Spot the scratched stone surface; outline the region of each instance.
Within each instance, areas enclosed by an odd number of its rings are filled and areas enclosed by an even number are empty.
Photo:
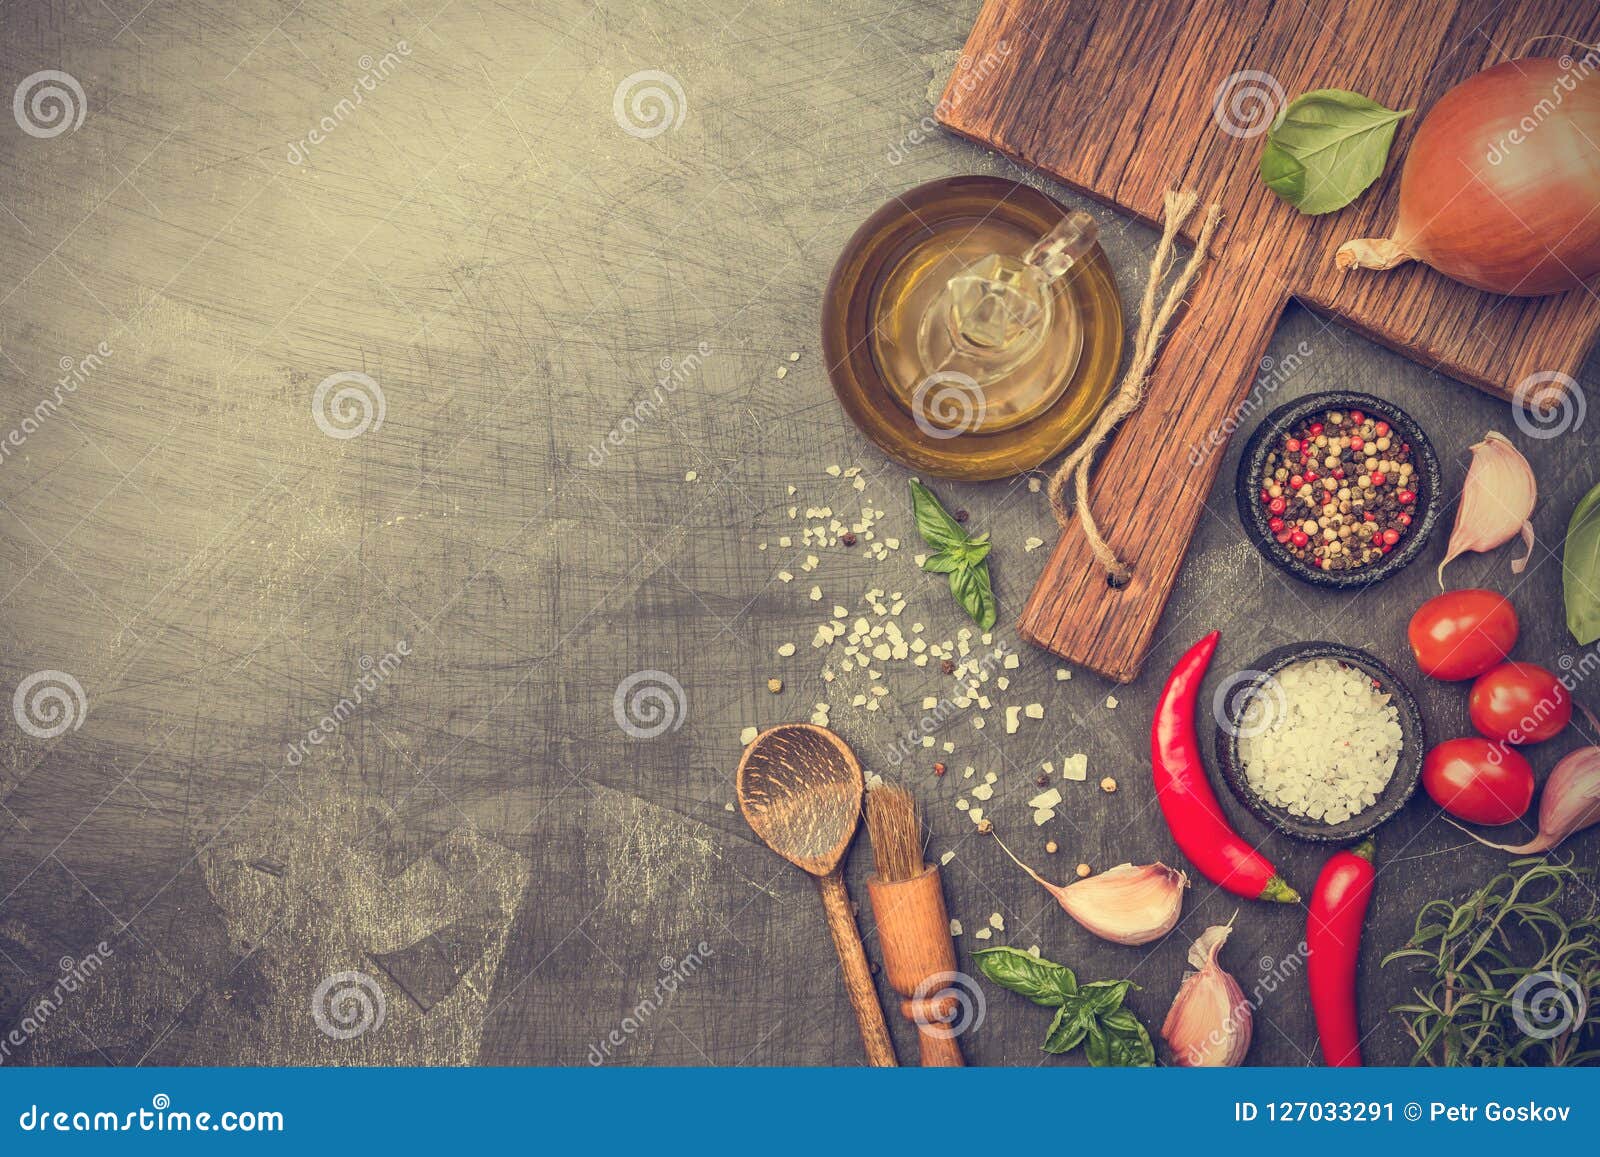
[[[944,685],[936,665],[887,664],[879,709],[851,708],[856,681],[823,684],[811,634],[835,604],[859,614],[867,589],[899,592],[930,639],[951,639],[963,623],[939,580],[917,572],[904,472],[863,440],[835,405],[817,350],[820,292],[839,247],[868,212],[916,183],[957,172],[1003,173],[1063,192],[925,124],[977,6],[828,0],[248,2],[224,5],[13,0],[0,7],[3,92],[55,87],[66,116],[25,99],[0,125],[0,419],[0,690],[29,690],[0,720],[0,1027],[19,1035],[3,1063],[856,1064],[863,1059],[811,882],[760,846],[730,804],[742,728],[809,717],[820,700],[871,772],[905,778],[922,801],[968,969],[977,931],[1071,964],[1083,978],[1134,978],[1133,1008],[1155,1029],[1181,979],[1187,942],[1209,924],[1236,921],[1224,961],[1259,1002],[1251,1063],[1304,1064],[1317,1058],[1298,954],[1304,909],[1242,904],[1197,880],[1177,933],[1146,950],[1091,939],[976,831],[956,802],[995,772],[987,813],[1029,861],[1063,880],[1077,863],[1182,862],[1151,801],[1145,738],[1162,671],[1204,630],[1221,628],[1220,674],[1288,641],[1320,637],[1368,647],[1406,672],[1403,622],[1431,588],[1444,533],[1412,570],[1359,597],[1295,586],[1245,544],[1231,503],[1232,448],[1142,681],[1115,688],[1027,649],[982,732],[964,712],[943,727],[954,753],[894,747]],[[1572,504],[1595,480],[1595,418],[1553,438],[1528,436],[1503,406],[1291,307],[1275,337],[1269,401],[1333,386],[1367,389],[1403,405],[1434,435],[1454,493],[1472,441],[1492,426],[1512,434],[1542,478],[1534,565],[1513,578],[1507,552],[1456,562],[1453,579],[1511,591],[1524,619],[1523,658],[1575,656],[1561,623],[1558,544]],[[1408,1044],[1387,1009],[1410,983],[1378,959],[1403,941],[1423,901],[1486,880],[1500,862],[1417,801],[1379,834],[1382,870],[1363,951],[1361,993],[1371,1059],[1404,1063]],[[1002,643],[1043,561],[1053,524],[1040,496],[1018,481],[939,487],[993,538]],[[962,1039],[975,1064],[1044,1064],[1042,1010],[989,988],[985,1021]],[[856,518],[865,503],[896,551],[800,546],[804,507]],[[1040,763],[1078,752],[1090,767],[1046,830],[1026,808]],[[1152,235],[1091,205],[1125,294],[1141,284]],[[1242,827],[1307,888],[1323,854],[1270,834],[1229,802]],[[1412,679],[1435,737],[1466,731],[1463,693]],[[1006,735],[999,706],[1036,702],[1047,714]],[[1575,730],[1532,754],[1541,777],[1581,737]],[[1183,471],[1193,430],[1148,447]],[[847,868],[858,901],[870,858],[858,844]],[[890,1017],[902,1058],[915,1056],[911,1028]],[[1600,835],[1570,845],[1592,863]]]

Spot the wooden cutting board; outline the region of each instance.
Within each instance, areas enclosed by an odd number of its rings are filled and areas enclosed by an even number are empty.
[[[1076,526],[1063,534],[1021,617],[1020,632],[1040,646],[1118,681],[1131,681],[1140,670],[1222,457],[1226,429],[1250,390],[1272,330],[1290,297],[1426,365],[1508,399],[1529,375],[1552,370],[1574,375],[1600,326],[1600,297],[1581,291],[1540,299],[1504,299],[1457,285],[1418,265],[1386,273],[1336,271],[1332,253],[1344,239],[1387,235],[1396,215],[1400,162],[1421,118],[1446,89],[1486,67],[1520,55],[1530,37],[1554,33],[1600,43],[1600,4],[1557,0],[1162,0],[988,0],[938,110],[943,124],[1154,225],[1160,217],[1164,190],[1180,186],[1222,203],[1227,214],[1215,254],[1166,341],[1146,402],[1101,453],[1091,499],[1102,528],[1134,576],[1124,589],[1111,589]],[[1321,217],[1304,217],[1261,185],[1256,171],[1265,136],[1239,135],[1254,97],[1282,101],[1327,86],[1352,89],[1389,107],[1419,110],[1402,122],[1385,176],[1348,209]],[[1544,42],[1535,55],[1561,51]]]

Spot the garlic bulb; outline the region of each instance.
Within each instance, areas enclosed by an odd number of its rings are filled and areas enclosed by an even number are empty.
[[[1113,943],[1132,945],[1146,944],[1169,933],[1179,919],[1187,876],[1182,872],[1158,863],[1140,866],[1124,864],[1066,886],[1052,884],[1022,862],[996,837],[1005,853],[1043,887],[1052,893],[1065,912],[1090,932]]]
[[[1527,552],[1511,564],[1512,573],[1520,575],[1527,565],[1536,540],[1530,519],[1537,497],[1537,485],[1530,464],[1506,437],[1491,429],[1482,441],[1471,447],[1472,458],[1446,554],[1438,569],[1438,578],[1442,589],[1444,566],[1464,552],[1484,552],[1498,548],[1520,532]]]
[[[1219,1067],[1240,1065],[1249,1047],[1253,1030],[1252,1006],[1233,977],[1219,966],[1217,958],[1231,931],[1231,925],[1209,926],[1191,946],[1187,959],[1194,971],[1186,973],[1160,1032],[1174,1054],[1177,1065],[1192,1067]]]

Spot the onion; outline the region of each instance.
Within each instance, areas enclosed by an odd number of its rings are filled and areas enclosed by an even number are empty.
[[[1351,240],[1336,251],[1338,268],[1388,269],[1414,259],[1472,287],[1512,296],[1537,296],[1575,288],[1600,271],[1600,48],[1579,59],[1529,57],[1496,65],[1450,89],[1424,118],[1407,153],[1401,178],[1399,216],[1391,237]]]

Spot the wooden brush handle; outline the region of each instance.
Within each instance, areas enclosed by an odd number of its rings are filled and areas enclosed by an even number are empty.
[[[846,990],[862,1036],[869,1064],[876,1066],[897,1066],[897,1061],[851,908],[850,900],[841,874],[837,871],[816,878],[827,922],[839,957]]]
[[[891,883],[876,875],[869,877],[867,884],[889,983],[904,999],[900,1012],[917,1026],[923,1067],[964,1066],[964,1059],[956,1038],[961,1026],[952,1024],[962,1003],[952,991],[963,981],[957,972],[955,954],[938,868],[928,864],[920,875]]]

